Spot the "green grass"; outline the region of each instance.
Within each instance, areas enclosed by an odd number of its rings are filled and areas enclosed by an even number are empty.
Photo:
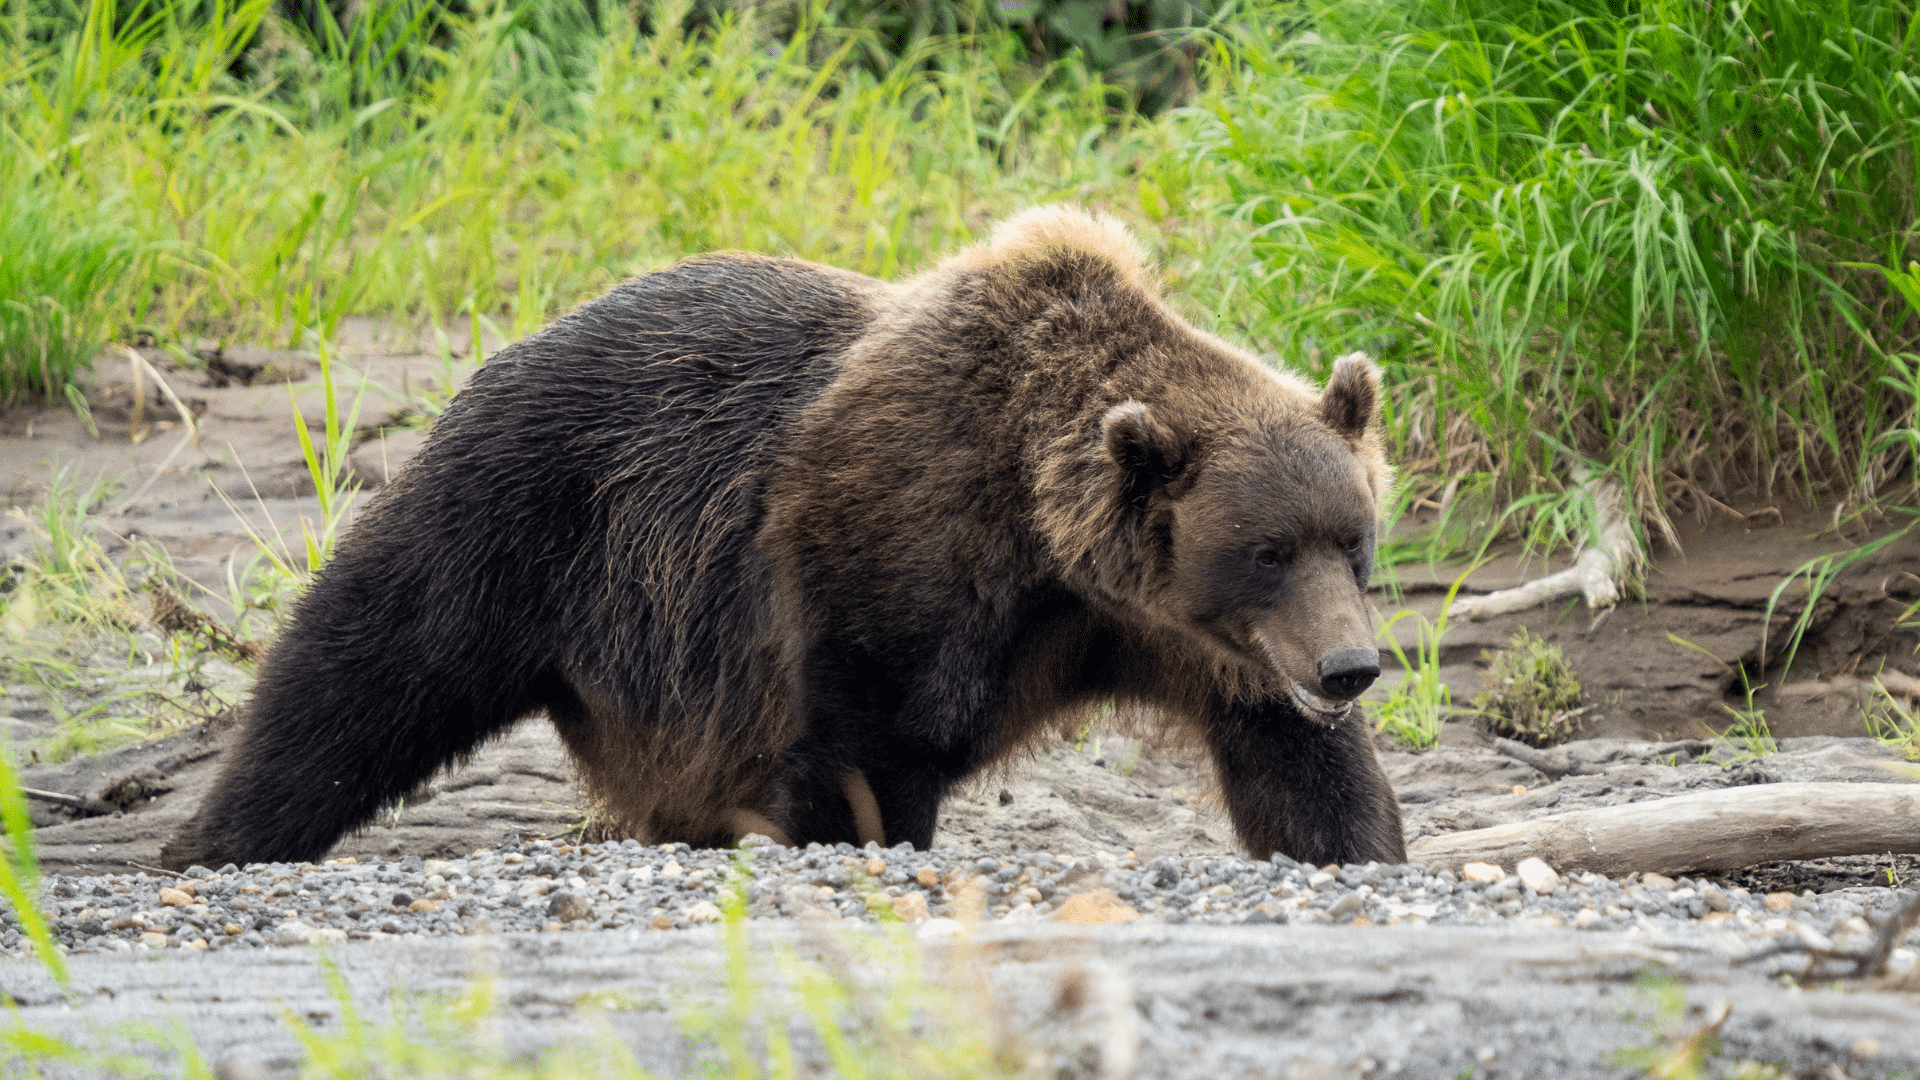
[[[478,313],[518,337],[627,275],[701,251],[730,248],[792,254],[889,277],[926,265],[1002,214],[1035,200],[1100,194],[1138,124],[1112,110],[1112,90],[1070,61],[1037,71],[1023,64],[1011,37],[924,39],[885,72],[850,63],[865,31],[832,25],[805,8],[790,40],[776,40],[749,14],[728,14],[707,28],[683,33],[686,6],[666,3],[644,11],[651,38],[623,11],[596,37],[570,40],[578,64],[524,64],[525,29],[516,9],[478,5],[474,14],[344,36],[320,54],[282,26],[265,0],[214,8],[188,28],[184,0],[151,4],[154,17],[113,27],[108,0],[90,0],[85,22],[42,46],[13,34],[0,81],[0,116],[12,145],[0,184],[159,253],[122,281],[99,284],[113,331],[244,339],[330,337],[349,313],[438,326]]]
[[[1783,673],[1789,671],[1812,624],[1818,602],[1841,573],[1851,566],[1900,541],[1920,526],[1920,513],[1908,508],[1897,508],[1896,512],[1907,519],[1905,524],[1857,546],[1807,561],[1781,580],[1770,594],[1763,616],[1762,635],[1758,651],[1758,669],[1752,677],[1765,677],[1769,659],[1769,631],[1784,594],[1795,581],[1805,580],[1806,592],[1784,645],[1784,656],[1776,670]],[[1908,616],[1904,614],[1893,621],[1903,623]]]
[[[1389,426],[1421,499],[1465,482],[1441,541],[1399,545],[1390,560],[1464,548],[1456,532],[1509,527],[1547,547],[1581,541],[1587,525],[1568,475],[1579,460],[1620,478],[1651,528],[1745,498],[1871,500],[1911,481],[1918,438],[1912,145],[1920,116],[1911,6],[1760,2],[1737,6],[1445,0],[1252,3],[1221,27],[1191,78],[1191,106],[1148,121],[1081,61],[1125,63],[1094,48],[1036,69],[1032,39],[939,5],[924,28],[980,32],[926,37],[855,3],[774,7],[757,16],[665,3],[634,12],[595,3],[475,5],[467,15],[412,0],[339,24],[309,4],[287,22],[264,0],[222,5],[156,0],[116,23],[109,0],[87,0],[58,20],[13,0],[0,24],[0,187],[14,212],[0,279],[12,324],[0,336],[0,396],[53,395],[103,336],[330,339],[349,314],[432,328],[483,317],[519,337],[628,274],[719,247],[793,254],[888,277],[922,268],[1024,203],[1061,197],[1099,203],[1160,224],[1173,278],[1200,312],[1309,370],[1356,346],[1380,353],[1390,373]],[[1048,3],[997,14],[1071,32],[1091,9]]]
[[[1912,487],[1915,315],[1884,268],[1909,266],[1915,238],[1915,134],[1920,131],[1920,73],[1913,5],[1775,0],[1706,5],[1644,0],[1609,6],[1563,0],[1310,0],[1302,4],[1257,4],[1220,45],[1205,95],[1184,117],[1184,136],[1225,169],[1233,193],[1225,209],[1244,229],[1199,278],[1214,311],[1278,353],[1322,367],[1354,347],[1378,351],[1388,370],[1390,424],[1400,460],[1410,471],[1498,476],[1502,501],[1564,490],[1571,462],[1585,460],[1622,480],[1640,517],[1656,529],[1738,498],[1866,500]]]
[[[61,181],[32,184],[19,182],[16,156],[0,152],[0,407],[37,395],[59,398],[77,370],[91,361],[109,335],[109,298],[119,293],[134,276],[140,249],[128,227],[101,221],[56,190]]]

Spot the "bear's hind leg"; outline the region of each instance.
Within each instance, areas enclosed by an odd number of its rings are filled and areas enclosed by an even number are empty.
[[[945,773],[925,761],[880,760],[871,755],[832,751],[803,743],[787,750],[781,771],[779,813],[784,830],[797,845],[811,842],[864,844],[871,840],[885,847],[905,842],[922,851],[932,846],[940,802],[948,785]]]
[[[470,753],[544,701],[540,661],[527,641],[489,641],[479,629],[485,622],[459,611],[440,621],[424,613],[404,620],[373,613],[359,597],[380,594],[351,586],[356,566],[343,557],[323,576],[266,662],[239,729],[224,751],[221,775],[196,812],[162,849],[162,863],[171,868],[317,860],[345,834],[360,827],[444,766]]]

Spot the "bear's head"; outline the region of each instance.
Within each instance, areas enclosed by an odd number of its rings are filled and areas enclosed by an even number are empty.
[[[1208,431],[1188,428],[1178,420],[1179,408],[1129,400],[1108,408],[1100,423],[1104,453],[1123,478],[1146,565],[1138,580],[1158,623],[1176,628],[1272,694],[1288,697],[1309,718],[1330,725],[1346,715],[1351,702],[1379,675],[1379,661],[1365,589],[1372,567],[1380,502],[1389,479],[1377,421],[1378,369],[1362,354],[1339,358],[1326,388],[1316,397],[1286,379],[1269,402]]]

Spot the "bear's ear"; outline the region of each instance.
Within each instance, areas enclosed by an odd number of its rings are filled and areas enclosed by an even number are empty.
[[[1379,369],[1365,353],[1356,352],[1341,356],[1334,362],[1332,374],[1322,395],[1320,409],[1322,419],[1334,432],[1349,439],[1359,439],[1376,418],[1378,407]]]
[[[1103,443],[1107,454],[1129,478],[1128,500],[1137,502],[1157,488],[1164,486],[1177,496],[1189,484],[1196,464],[1194,440],[1181,437],[1158,420],[1144,403],[1130,400],[1113,406],[1102,418]]]

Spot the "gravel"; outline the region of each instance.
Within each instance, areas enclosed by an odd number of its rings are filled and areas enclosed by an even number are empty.
[[[69,953],[287,948],[325,942],[626,928],[668,930],[719,922],[744,873],[746,917],[824,922],[906,919],[926,938],[956,931],[960,921],[1103,923],[1416,925],[1610,931],[1736,956],[1784,940],[1844,949],[1866,945],[1875,920],[1894,910],[1911,892],[1885,886],[1763,895],[1708,880],[1641,875],[1615,880],[1592,874],[1513,873],[1475,864],[1458,872],[1415,864],[1311,867],[1277,856],[1268,862],[1220,856],[1141,859],[1129,852],[1068,858],[1037,851],[998,857],[968,848],[784,847],[752,839],[740,852],[624,842],[581,846],[511,840],[459,859],[331,860],[316,864],[263,864],[91,877],[54,876],[45,881],[48,913]],[[28,949],[16,918],[0,912],[0,952],[25,957]],[[1913,969],[1918,928],[1892,958],[1894,973]],[[1805,971],[1807,957],[1789,953],[1755,970]]]

